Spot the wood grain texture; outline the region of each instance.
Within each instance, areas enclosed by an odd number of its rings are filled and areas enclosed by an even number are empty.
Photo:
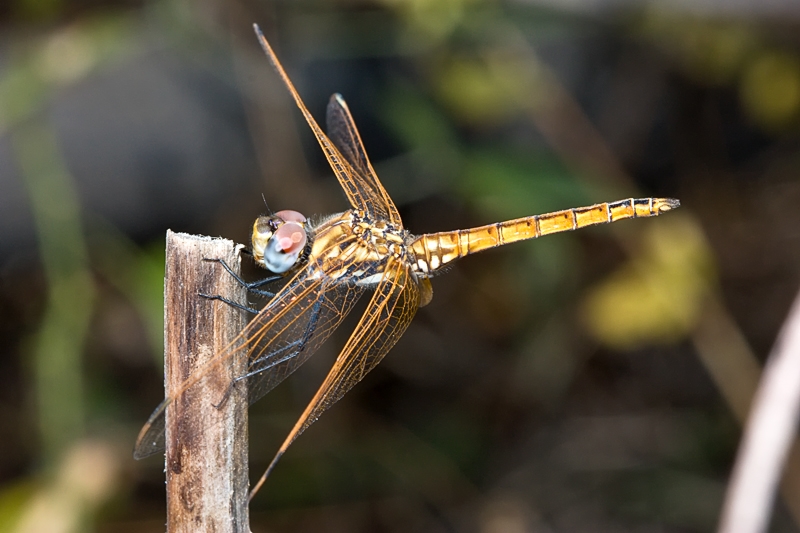
[[[219,364],[167,408],[166,421],[167,530],[171,533],[245,533],[249,532],[247,460],[247,393],[245,381],[231,386],[234,376],[242,374],[247,361],[239,359]],[[222,258],[237,273],[240,267],[238,252],[231,241],[169,232],[167,238],[165,288],[165,379],[167,396],[178,390],[188,377],[210,363],[232,341],[245,325],[244,313],[222,302],[202,298],[198,294],[222,295],[235,301],[245,302],[245,290],[219,264],[202,260],[206,258]]]

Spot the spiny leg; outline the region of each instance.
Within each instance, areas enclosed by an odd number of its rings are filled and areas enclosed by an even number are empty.
[[[262,296],[271,298],[276,294],[269,291],[260,290],[259,287],[281,279],[283,275],[273,275],[254,282],[247,282],[231,269],[224,260],[216,258],[205,258],[202,260],[209,262],[216,262],[222,265],[225,270],[242,286],[248,291]]]
[[[251,371],[232,380],[218,403],[214,404],[215,408],[220,409],[231,395],[233,389],[243,380],[256,375],[273,367],[294,357],[302,351],[302,346],[301,348],[292,352],[288,355],[282,357],[278,360],[271,363],[266,367]],[[271,353],[268,357],[271,357],[280,352],[301,344],[301,340],[293,342],[277,351]]]
[[[261,286],[280,279],[284,276],[278,275],[269,276],[255,282],[249,283],[244,280],[235,272],[230,267],[224,260],[216,258],[203,258],[204,261],[211,262],[217,262],[242,286],[249,292],[254,293],[260,296],[271,298],[274,297],[275,293],[258,289]],[[199,292],[199,296],[209,299],[218,300],[238,309],[245,311],[254,315],[258,314],[258,310],[218,295],[210,295]]]
[[[256,315],[259,313],[259,310],[249,307],[245,305],[219,295],[210,295],[202,293],[198,293],[198,296],[211,300],[218,300],[228,305],[243,311]]]
[[[301,338],[292,342],[281,348],[255,360],[248,366],[251,368],[255,367],[260,362],[267,362],[265,366],[257,368],[236,379],[236,381],[249,377],[270,369],[296,356],[302,352],[315,331],[319,318],[323,298],[319,297],[314,303],[312,307],[308,323]],[[275,355],[292,347],[298,348],[277,360],[271,360]]]
[[[239,382],[264,372],[299,355],[305,348],[308,342],[311,338],[317,326],[322,302],[322,298],[319,298],[313,305],[309,322],[301,338],[290,343],[283,347],[255,360],[255,361],[248,366],[252,368],[260,361],[269,361],[267,365],[249,371],[245,374],[234,379],[226,390],[219,402],[215,404],[215,408],[221,408],[229,397],[233,389]],[[275,360],[271,360],[280,353],[296,347],[297,348]]]

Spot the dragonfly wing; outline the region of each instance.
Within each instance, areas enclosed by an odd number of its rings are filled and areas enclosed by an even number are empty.
[[[138,460],[163,451],[165,447],[165,414],[167,407],[172,403],[172,398],[166,398],[154,411],[150,416],[138,435],[134,450],[134,458]]]
[[[251,493],[251,497],[256,493],[279,459],[296,438],[378,364],[404,333],[418,309],[420,301],[420,292],[417,281],[403,263],[390,261],[387,265],[385,277],[377,286],[364,314],[334,364],[322,385],[309,404],[286,439],[267,470]]]
[[[376,219],[390,220],[390,215],[382,198],[374,195],[371,187],[364,185],[363,178],[342,155],[337,148],[322,130],[305,105],[296,89],[289,78],[271,47],[258,26],[254,24],[254,28],[263,49],[295,101],[315,136],[351,205],[356,209],[364,212]]]
[[[364,291],[364,287],[341,284],[327,277],[316,262],[311,262],[307,267],[296,274],[251,321],[232,343],[203,368],[199,370],[157,408],[140,432],[133,455],[137,460],[164,450],[165,411],[171,402],[232,357],[248,357],[248,373],[236,379],[246,379],[252,388],[248,394],[251,403],[260,398],[286,378],[308,359],[341,322]],[[347,251],[356,249],[357,243],[344,241],[341,262],[344,268],[356,260]]]
[[[327,109],[326,119],[328,136],[335,146],[356,172],[355,178],[357,187],[362,190],[363,196],[371,203],[380,205],[388,214],[388,220],[399,227],[403,225],[396,206],[382,185],[375,171],[370,162],[354,121],[347,105],[342,96],[338,93],[331,96]]]
[[[279,327],[266,316],[262,322],[252,321],[246,329],[246,342],[249,346],[248,391],[250,404],[257,401],[292,373],[321,346],[349,313],[364,291],[364,286],[324,283],[321,290],[304,292],[298,295],[297,299],[289,301],[283,299],[272,311],[279,312],[282,306],[291,306],[282,319]]]

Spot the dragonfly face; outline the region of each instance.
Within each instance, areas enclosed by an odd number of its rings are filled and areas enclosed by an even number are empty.
[[[367,156],[349,109],[340,95],[332,95],[327,110],[327,136],[309,112],[257,25],[255,29],[263,48],[316,137],[352,208],[312,224],[296,211],[283,211],[256,219],[252,240],[253,256],[260,265],[288,278],[282,289],[254,317],[227,350],[216,355],[210,364],[189,378],[182,387],[159,406],[142,429],[136,444],[135,457],[140,458],[163,450],[164,414],[170,403],[231,357],[248,357],[247,373],[236,379],[247,381],[251,403],[263,396],[305,362],[330,335],[367,290],[373,290],[365,311],[328,375],[285,440],[266,472],[250,494],[254,495],[291,443],[382,360],[408,327],[418,308],[430,302],[432,290],[429,278],[456,259],[496,246],[622,219],[655,216],[679,206],[678,200],[661,198],[630,199],[522,218],[475,228],[415,236],[405,230],[396,207],[379,180]]]
[[[257,264],[277,274],[283,274],[295,266],[306,247],[308,236],[306,229],[306,218],[298,212],[289,210],[284,210],[269,216],[261,216],[256,219],[253,228],[251,252]]]

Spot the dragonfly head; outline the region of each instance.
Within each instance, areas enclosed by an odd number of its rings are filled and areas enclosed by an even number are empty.
[[[261,216],[254,222],[252,238],[252,253],[256,263],[277,274],[281,274],[291,269],[298,261],[307,243],[306,218],[298,212],[289,210],[283,210],[267,216]]]

